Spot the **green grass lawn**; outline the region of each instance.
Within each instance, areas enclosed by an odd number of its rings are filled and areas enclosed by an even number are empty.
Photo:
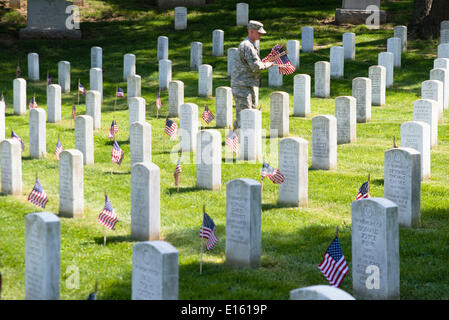
[[[262,266],[257,269],[236,269],[225,265],[225,228],[226,182],[238,178],[259,179],[261,164],[222,164],[222,190],[214,192],[195,189],[195,164],[184,164],[179,193],[174,187],[173,174],[176,164],[169,160],[176,159],[176,141],[168,141],[163,149],[164,118],[168,113],[168,94],[162,91],[163,110],[156,120],[155,98],[158,90],[157,37],[163,34],[169,38],[169,58],[173,64],[173,78],[185,83],[185,102],[197,103],[201,110],[206,103],[215,114],[215,98],[197,98],[198,74],[189,70],[190,42],[203,42],[203,62],[212,65],[214,72],[213,87],[228,86],[226,57],[212,57],[212,30],[221,28],[225,33],[225,50],[238,44],[246,35],[246,29],[235,24],[235,1],[217,0],[200,9],[189,9],[188,30],[174,32],[172,10],[159,11],[153,6],[154,1],[87,1],[81,12],[83,40],[19,41],[16,36],[26,20],[6,8],[0,9],[0,87],[6,98],[6,136],[13,129],[24,141],[26,148],[23,154],[23,193],[21,197],[0,196],[0,270],[3,276],[3,299],[24,299],[24,249],[25,215],[39,210],[25,200],[33,186],[36,171],[49,198],[46,211],[58,213],[58,163],[53,152],[59,134],[65,149],[75,148],[74,132],[71,128],[71,104],[77,100],[76,83],[78,79],[89,89],[90,47],[103,47],[104,101],[102,108],[102,129],[95,131],[95,165],[84,167],[85,217],[81,219],[61,219],[61,299],[85,299],[98,279],[100,299],[131,299],[132,246],[136,243],[130,239],[130,174],[127,107],[125,101],[119,100],[114,114],[114,95],[117,84],[127,91],[122,78],[123,54],[134,53],[137,58],[137,74],[142,75],[142,94],[147,103],[146,119],[152,126],[152,158],[161,170],[161,238],[179,249],[179,299],[288,299],[290,289],[328,283],[317,268],[339,225],[340,239],[350,270],[340,288],[352,294],[351,219],[350,205],[361,185],[371,173],[371,195],[383,197],[384,152],[392,147],[393,135],[400,139],[400,123],[412,120],[412,105],[420,96],[421,81],[428,80],[437,51],[437,41],[409,41],[409,49],[403,56],[402,69],[395,71],[395,85],[387,91],[386,106],[372,108],[372,122],[357,125],[357,143],[338,146],[338,169],[333,171],[309,170],[309,204],[307,208],[285,208],[277,205],[278,187],[270,182],[264,184],[262,222]],[[265,56],[275,44],[301,38],[301,26],[315,26],[315,53],[301,54],[301,65],[298,72],[311,75],[313,89],[314,63],[321,60],[329,61],[330,46],[341,45],[343,32],[355,32],[357,45],[356,61],[345,62],[345,78],[331,81],[331,98],[311,100],[312,116],[334,113],[334,100],[337,96],[352,95],[352,78],[368,76],[368,67],[377,64],[378,53],[386,50],[387,38],[393,37],[393,25],[406,24],[411,14],[412,0],[387,2],[383,8],[390,11],[393,22],[377,30],[369,30],[363,26],[350,27],[336,26],[328,22],[341,2],[328,0],[304,1],[256,1],[250,0],[250,18],[262,21],[268,33],[261,41],[261,56]],[[431,154],[431,180],[422,184],[421,211],[422,228],[400,230],[401,299],[449,299],[449,198],[448,160],[449,156],[449,112],[445,110],[445,122],[439,125],[439,145]],[[63,94],[63,121],[58,124],[47,124],[47,158],[40,160],[30,160],[28,116],[14,116],[12,105],[12,86],[18,59],[25,78],[27,74],[26,55],[31,52],[39,52],[41,82],[27,82],[27,100],[35,93],[39,107],[46,108],[46,72],[57,78],[57,63],[63,59],[71,62],[72,93]],[[203,203],[217,226],[218,245],[204,256],[203,275],[199,275],[200,240],[199,235]],[[290,113],[293,113],[293,76],[284,76],[284,85],[281,89],[267,88],[268,76],[266,71],[260,97],[264,129],[269,129],[270,92],[281,90],[290,93]],[[95,221],[103,207],[105,187],[120,220],[115,231],[108,231],[108,244],[103,246],[103,227]],[[114,116],[119,126],[118,142],[126,154],[121,167],[111,163],[111,144],[106,134]],[[311,165],[311,118],[290,118],[290,135],[306,139],[309,143],[309,165]],[[69,289],[66,284],[72,265],[80,270],[79,289]],[[83,96],[77,114],[85,114],[85,105]],[[278,149],[277,140],[272,145],[267,141],[267,155],[271,147]],[[278,165],[276,157],[266,159],[274,166]]]

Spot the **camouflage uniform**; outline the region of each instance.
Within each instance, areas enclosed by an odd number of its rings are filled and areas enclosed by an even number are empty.
[[[260,87],[261,83],[261,70],[266,69],[266,65],[261,60],[258,54],[258,51],[254,43],[253,44],[248,36],[245,40],[240,43],[237,54],[236,54],[231,76],[231,83],[232,91],[236,107],[236,120],[234,124],[235,129],[240,127],[240,112],[244,109],[256,109],[256,98],[255,87]]]

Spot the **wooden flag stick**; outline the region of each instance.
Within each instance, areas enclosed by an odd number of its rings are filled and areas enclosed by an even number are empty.
[[[200,263],[200,276],[202,273],[202,264],[203,248],[203,237],[201,237],[201,246]],[[205,206],[203,203],[203,218],[204,216],[205,210]],[[203,219],[201,223],[203,226]]]
[[[396,138],[397,137],[393,136],[393,148],[398,148],[397,144],[396,143]]]
[[[370,191],[370,174],[368,174],[368,195]]]
[[[78,94],[78,106],[80,102],[80,94],[79,90],[80,84],[80,78],[78,81],[77,96]]]
[[[335,236],[338,238],[339,232],[338,227],[337,225],[336,230]]]

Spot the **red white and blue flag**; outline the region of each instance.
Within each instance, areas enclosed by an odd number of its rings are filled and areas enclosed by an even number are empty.
[[[282,184],[284,181],[285,183],[285,178],[283,174],[277,169],[276,169],[265,162],[263,162],[262,173],[262,179],[265,179],[263,178],[268,177],[273,183],[278,184]]]
[[[176,123],[172,120],[168,118],[166,119],[166,123],[164,131],[167,135],[169,135],[171,140],[175,140],[177,137],[177,130],[178,128]]]
[[[120,165],[122,161],[124,156],[124,152],[122,150],[119,146],[116,140],[114,139],[113,143],[112,156],[112,162],[116,163],[119,165]]]
[[[18,140],[21,144],[21,149],[23,153],[25,147],[23,142],[21,138],[12,130],[11,131],[11,138],[14,139]]]
[[[236,154],[238,154],[239,150],[239,138],[236,133],[232,130],[231,129],[229,133],[226,137],[226,145],[230,147],[232,151]]]
[[[73,105],[72,110],[72,118],[75,119],[76,115],[76,107],[77,106]]]
[[[58,140],[55,148],[54,154],[56,155],[57,160],[59,160],[59,156],[62,151],[63,151],[63,147],[59,137],[58,136]]]
[[[318,267],[324,275],[331,285],[338,288],[348,272],[348,268],[341,246],[339,242],[338,237],[335,238],[326,251],[324,257],[322,261]]]
[[[181,162],[181,157],[180,155],[174,173],[175,182],[175,186],[178,186],[179,184],[180,176],[182,171]]]
[[[30,101],[29,106],[29,110],[33,109],[34,108],[38,108],[38,105],[34,96],[33,96]]]
[[[369,183],[368,181],[364,183],[363,183],[356,197],[356,200],[365,199],[370,197],[369,190]]]
[[[208,124],[213,120],[215,119],[214,115],[212,113],[209,109],[207,105],[205,105],[205,108],[202,115],[202,119]]]
[[[262,62],[275,62],[277,65],[281,74],[288,75],[292,74],[296,69],[295,67],[290,61],[287,55],[287,52],[283,46],[279,44],[278,44],[272,48],[272,50],[269,55],[262,60]]]
[[[117,215],[116,214],[109,199],[108,198],[106,194],[105,197],[105,205],[103,210],[100,214],[97,220],[98,222],[107,228],[113,230],[115,225],[118,221]]]
[[[213,221],[209,216],[207,213],[204,213],[203,219],[203,223],[200,229],[200,238],[202,238],[207,239],[206,246],[206,248],[208,251],[212,249],[218,241],[218,239],[215,235],[215,231],[216,227]]]
[[[108,132],[108,138],[112,140],[113,138],[114,140],[115,135],[118,131],[118,127],[116,122],[115,119],[114,119],[111,124],[110,128]]]
[[[156,102],[156,106],[158,110],[161,109],[162,105],[161,99],[160,96],[160,89],[157,94]]]
[[[78,88],[78,92],[80,92],[84,97],[85,93],[85,89],[84,86],[80,83],[79,82]]]
[[[33,189],[29,195],[28,198],[28,202],[29,202],[33,204],[42,208],[45,208],[46,204],[48,201],[47,195],[46,194],[42,187],[38,178],[36,178],[36,181]]]
[[[47,74],[47,84],[50,85],[52,84],[52,78],[50,74]]]
[[[117,89],[116,96],[118,97],[125,98],[125,95],[123,89],[122,90],[119,86]]]

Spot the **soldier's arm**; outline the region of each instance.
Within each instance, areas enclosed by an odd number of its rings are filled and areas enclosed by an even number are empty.
[[[243,51],[244,57],[252,71],[255,72],[261,70],[267,69],[267,64],[261,61],[256,51],[248,47],[245,47]]]

